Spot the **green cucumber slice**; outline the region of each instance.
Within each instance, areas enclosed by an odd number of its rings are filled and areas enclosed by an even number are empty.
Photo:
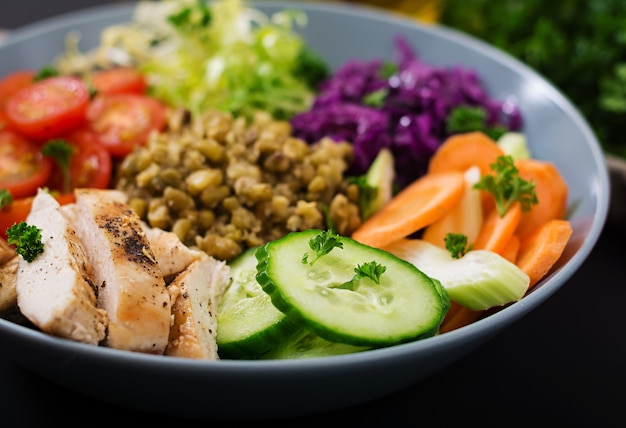
[[[260,358],[264,360],[273,359],[298,359],[322,357],[347,354],[364,351],[370,349],[369,347],[357,346],[336,342],[331,342],[317,335],[306,328],[302,328],[297,332],[286,339],[277,345],[270,351]]]
[[[526,136],[522,133],[510,131],[503,134],[497,141],[498,146],[503,150],[506,155],[510,155],[514,160],[521,159],[527,159],[531,158],[531,154],[527,142]]]
[[[344,248],[334,248],[327,254],[320,257],[312,265],[303,261],[303,255],[308,254],[310,260],[313,253],[308,243],[324,231],[308,230],[289,234],[257,249],[257,281],[270,296],[275,306],[294,322],[303,325],[326,340],[358,346],[381,347],[435,335],[449,307],[449,301],[446,291],[413,265],[388,252],[367,246],[347,237],[340,237]],[[368,278],[354,281],[354,289],[338,288],[352,279],[355,274],[355,266],[375,262],[387,268],[378,284]]]
[[[297,329],[272,303],[271,299],[257,282],[255,278],[257,261],[254,255],[256,248],[249,248],[229,263],[232,279],[225,291],[218,305],[217,326],[217,341],[220,358],[241,359],[253,359],[269,351],[274,345],[290,335]]]
[[[412,263],[431,277],[439,280],[448,293],[450,299],[472,310],[483,310],[500,306],[520,300],[528,290],[529,282],[529,277],[514,264],[496,253],[485,250],[471,250],[459,259],[454,259],[447,250],[425,241],[418,239],[402,239],[389,245],[385,249],[407,261]]]
[[[363,209],[362,218],[366,219],[370,217],[389,201],[393,195],[393,183],[395,176],[394,158],[392,152],[387,148],[382,148],[379,152],[369,168],[365,176],[366,183],[375,189],[375,196],[372,200],[368,201]]]

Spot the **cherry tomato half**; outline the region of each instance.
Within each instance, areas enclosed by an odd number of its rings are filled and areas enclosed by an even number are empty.
[[[0,108],[4,108],[8,100],[13,94],[22,89],[33,84],[33,80],[37,73],[33,70],[18,70],[4,76],[0,81]]]
[[[45,79],[34,83],[16,92],[6,102],[6,114],[11,126],[25,136],[39,142],[58,137],[77,128],[84,122],[85,114],[89,101],[89,91],[87,85],[80,79],[69,76],[59,76]]]
[[[69,189],[65,188],[63,180],[64,176],[59,166],[55,161],[50,178],[47,183],[47,187],[52,190],[56,190],[62,193],[70,192],[76,188],[107,188],[110,183],[112,172],[112,160],[108,150],[95,141],[93,135],[88,131],[81,129],[70,134],[64,139],[73,146],[73,153],[70,162],[69,174],[70,176]]]
[[[40,146],[24,138],[18,134],[10,130],[0,131],[0,188],[4,188],[8,190],[14,198],[21,198],[35,194],[38,188],[45,185],[50,176],[52,168],[52,161],[46,157],[42,155]]]
[[[9,121],[8,121],[6,113],[5,113],[4,109],[0,108],[0,131],[7,129],[10,129]]]
[[[145,77],[138,69],[130,67],[121,67],[111,69],[98,71],[93,74],[91,83],[98,93],[103,94],[112,94],[127,93],[144,94],[147,88],[147,83]]]
[[[102,145],[116,158],[123,157],[131,153],[136,146],[145,145],[151,132],[162,130],[165,123],[165,105],[148,96],[136,94],[101,94],[94,98],[88,108],[87,113],[88,127]]]

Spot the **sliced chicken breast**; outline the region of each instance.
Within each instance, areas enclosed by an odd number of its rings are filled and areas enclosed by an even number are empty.
[[[230,270],[226,263],[202,253],[202,255],[177,276],[168,288],[172,301],[172,312],[174,321],[170,331],[169,342],[165,351],[165,355],[196,359],[213,360],[219,360],[216,338],[217,334],[217,306],[219,299],[230,280]]]
[[[90,344],[96,345],[105,337],[107,322],[107,315],[105,311],[97,307],[96,291],[93,285],[93,272],[78,238],[61,210],[58,202],[47,192],[40,190],[34,198],[31,211],[25,222],[41,229],[41,237],[44,249],[31,263],[19,256],[16,283],[17,304],[22,314],[36,326],[46,333]]]
[[[16,308],[17,304],[17,295],[16,291],[17,273],[20,256],[15,255],[13,258],[7,261],[0,266],[0,312],[4,312]]]
[[[4,264],[16,256],[16,253],[13,247],[11,247],[5,239],[0,238],[0,265]]]
[[[125,203],[120,200],[117,191],[90,189],[75,189],[75,227],[94,270],[94,281],[98,289],[98,305],[107,312],[109,319],[108,333],[103,345],[118,349],[157,354],[163,354],[168,341],[171,318],[170,299],[164,279],[137,214]]]
[[[196,260],[204,253],[198,250],[192,249],[183,244],[175,233],[157,228],[152,228],[144,222],[141,222],[163,275],[167,280],[180,273]]]

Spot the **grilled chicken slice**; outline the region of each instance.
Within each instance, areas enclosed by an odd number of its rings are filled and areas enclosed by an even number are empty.
[[[171,279],[189,266],[193,262],[199,258],[203,252],[192,249],[183,244],[175,233],[157,228],[152,228],[142,221],[143,227],[161,271],[166,280]]]
[[[22,314],[41,330],[50,334],[90,344],[96,345],[105,337],[107,322],[107,315],[105,311],[97,307],[96,293],[93,285],[91,265],[87,259],[79,240],[60,208],[59,203],[47,192],[39,190],[34,200],[26,222],[41,229],[41,236],[44,249],[31,263],[19,256],[16,283],[17,304]]]
[[[119,192],[108,190],[86,189],[75,189],[75,227],[94,270],[94,281],[98,289],[98,305],[107,312],[109,319],[108,333],[103,345],[113,348],[162,355],[168,342],[171,319],[170,299],[164,279],[137,214],[117,196]]]
[[[174,320],[170,333],[169,343],[165,351],[165,355],[188,358],[210,360],[219,360],[216,340],[217,332],[217,303],[230,279],[230,270],[226,263],[202,253],[202,255],[177,276],[168,288],[172,302],[172,312]]]
[[[11,259],[7,261],[0,266],[0,312],[8,311],[15,308],[17,304],[16,284],[17,280],[17,273],[20,256],[14,255]]]
[[[14,248],[10,246],[6,240],[1,238],[0,239],[0,265],[4,265],[7,262],[12,259],[16,256],[16,252]]]

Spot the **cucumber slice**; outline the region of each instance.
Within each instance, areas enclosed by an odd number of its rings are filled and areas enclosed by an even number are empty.
[[[297,330],[296,326],[291,323],[272,303],[269,297],[255,279],[257,261],[254,255],[257,248],[250,248],[229,263],[232,279],[225,291],[218,305],[217,326],[217,341],[220,358],[242,359],[255,358],[269,351],[272,347]]]
[[[310,261],[315,255],[309,244],[324,231],[309,230],[301,232],[293,232],[258,249],[257,281],[270,296],[275,306],[295,322],[304,326],[326,340],[358,346],[381,347],[435,335],[449,307],[449,300],[444,289],[439,289],[433,280],[413,265],[385,251],[367,246],[347,237],[339,237],[344,248],[334,248],[329,253],[317,258],[313,264],[304,260],[303,255],[307,254]],[[387,268],[376,283],[370,277],[353,281],[353,289],[339,287],[353,280],[356,266],[374,262]]]
[[[321,357],[340,355],[364,351],[370,349],[369,347],[357,346],[341,343],[328,341],[315,334],[306,328],[303,328],[279,344],[269,352],[261,357],[261,359],[299,359]]]
[[[403,259],[412,263],[431,277],[439,280],[448,293],[450,299],[472,310],[484,310],[520,300],[528,290],[529,282],[529,277],[514,264],[496,253],[485,250],[471,250],[459,259],[454,259],[447,250],[425,241],[418,239],[403,239],[389,245],[385,249]]]
[[[365,204],[362,215],[363,219],[367,219],[385,205],[393,196],[393,183],[395,176],[394,158],[392,152],[387,148],[382,148],[370,166],[365,176],[366,183],[376,189],[376,193],[374,198]]]
[[[514,160],[521,159],[528,159],[532,157],[527,142],[526,137],[523,133],[509,131],[503,134],[497,141],[498,146],[503,150],[506,155],[510,155]]]

